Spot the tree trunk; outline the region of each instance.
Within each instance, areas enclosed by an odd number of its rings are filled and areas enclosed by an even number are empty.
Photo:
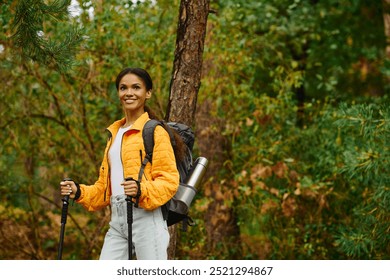
[[[202,139],[198,144],[197,148],[202,155],[209,159],[209,164],[205,176],[208,180],[202,185],[202,192],[210,201],[204,215],[204,224],[207,236],[206,253],[219,258],[242,259],[242,252],[240,234],[240,230],[237,221],[237,217],[232,206],[226,206],[226,201],[232,199],[233,186],[228,183],[229,179],[225,184],[217,175],[221,170],[226,169],[226,164],[231,158],[232,149],[231,144],[228,138],[220,133],[226,129],[226,121],[216,116],[211,116],[209,112],[215,111],[215,102],[207,98],[196,113],[198,130],[196,136]]]
[[[176,44],[171,82],[170,87],[170,92],[166,120],[184,123],[191,127],[194,123],[194,119],[196,108],[197,97],[200,86],[202,68],[204,44],[209,7],[210,0],[182,0],[180,5]],[[174,259],[175,255],[177,236],[176,226],[171,226],[169,230],[171,236],[168,254],[168,259]]]
[[[383,7],[383,11],[384,27],[386,39],[386,57],[389,58],[390,58],[390,0],[382,0]]]
[[[207,19],[209,11],[209,4],[210,0],[182,0],[180,4],[179,19],[177,33],[176,45],[170,90],[170,95],[166,119],[172,121],[181,122],[191,126],[193,125],[196,108],[197,96],[201,82],[200,83],[203,57],[204,43],[206,32]]]

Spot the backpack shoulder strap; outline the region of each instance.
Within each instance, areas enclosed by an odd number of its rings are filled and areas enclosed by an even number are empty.
[[[152,162],[152,157],[154,145],[154,132],[157,125],[161,125],[161,122],[153,119],[150,120],[145,123],[142,133],[143,140],[146,154],[146,158],[145,159],[147,158],[149,162]]]
[[[157,125],[160,125],[160,122],[152,119],[152,120],[147,121],[144,126],[142,133],[143,141],[146,155],[142,162],[140,170],[138,176],[138,181],[141,182],[145,167],[148,162],[152,162],[154,143],[154,131]]]

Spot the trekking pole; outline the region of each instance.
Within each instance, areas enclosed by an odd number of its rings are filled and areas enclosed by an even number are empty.
[[[133,246],[132,241],[132,234],[133,214],[133,203],[132,199],[133,197],[128,195],[126,199],[127,203],[127,213],[128,233],[128,259],[131,260],[132,260],[133,256],[132,251]],[[131,181],[131,180],[135,181],[134,179],[130,177],[131,178],[126,178],[125,181]]]
[[[62,254],[64,237],[66,221],[67,221],[67,217],[69,201],[69,195],[65,195],[62,199],[63,203],[62,207],[61,226],[60,236],[58,250],[58,254],[57,259],[60,260],[62,259]],[[74,181],[70,178],[64,178],[63,181]]]

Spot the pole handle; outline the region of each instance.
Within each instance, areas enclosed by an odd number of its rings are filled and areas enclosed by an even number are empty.
[[[133,203],[132,198],[134,197],[129,196],[128,195],[126,199],[127,205],[127,213],[128,233],[128,259],[131,260],[132,260],[133,257],[132,252],[133,245],[132,238],[132,234],[133,214]],[[126,180],[124,181],[131,181],[131,180],[135,181],[132,177],[128,177],[124,179]]]
[[[68,195],[64,195],[62,199],[63,202],[62,209],[61,224],[66,224],[67,219],[67,215],[69,202],[70,196]],[[65,178],[61,181],[74,181],[70,178]]]
[[[132,199],[133,197],[128,195],[126,199],[127,203],[127,223],[131,225],[133,223],[133,219],[132,206],[133,202]],[[125,181],[136,181],[131,177],[127,177],[129,178],[125,178]]]
[[[127,177],[126,179],[125,177],[125,181],[132,181],[136,182],[136,183],[138,187],[138,191],[136,196],[127,196],[126,201],[131,201],[133,203],[132,199],[134,198],[136,199],[135,203],[135,207],[138,208],[140,193],[140,181],[136,180],[135,179],[131,177]]]
[[[59,242],[57,259],[60,260],[62,260],[63,243],[64,239],[65,230],[65,226],[67,218],[68,207],[69,201],[69,195],[67,195],[62,198],[63,203],[62,207],[61,224],[60,237]],[[70,178],[65,178],[61,181],[74,181]]]

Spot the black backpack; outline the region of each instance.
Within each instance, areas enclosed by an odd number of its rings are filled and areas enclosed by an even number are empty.
[[[195,137],[191,128],[183,124],[174,122],[163,123],[164,122],[152,119],[145,124],[142,133],[146,156],[142,163],[138,178],[141,180],[145,167],[148,162],[152,163],[154,143],[154,132],[157,125],[159,125],[167,129],[167,131],[170,136],[172,146],[175,153],[176,153],[176,142],[173,133],[178,133],[185,144],[186,148],[184,159],[180,160],[179,161],[176,155],[176,163],[178,171],[180,175],[180,185],[178,191],[175,196],[166,203],[162,208],[164,219],[167,221],[168,227],[181,221],[183,225],[183,230],[186,230],[187,225],[193,226],[194,224],[193,220],[188,216],[189,208],[191,202],[196,193],[196,188],[186,184],[186,182],[196,164],[194,164],[192,156],[192,150],[194,145]],[[183,197],[181,194],[185,195],[185,202],[179,197]]]

